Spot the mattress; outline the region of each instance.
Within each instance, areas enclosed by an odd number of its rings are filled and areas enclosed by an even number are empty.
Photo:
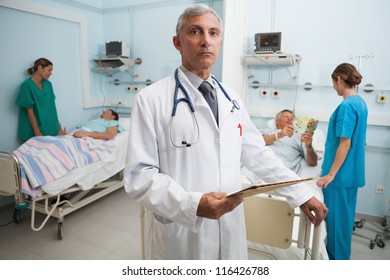
[[[128,140],[130,119],[124,118],[119,121],[125,129],[122,132],[117,134],[113,139],[108,141],[113,141],[111,153],[102,160],[94,161],[92,163],[79,167],[74,168],[54,180],[34,188],[33,192],[29,189],[23,188],[22,192],[30,196],[34,199],[38,198],[44,194],[52,196],[56,195],[68,188],[77,185],[82,190],[88,190],[92,188],[97,184],[113,176],[125,168]]]
[[[94,185],[107,179],[124,169],[125,165],[129,131],[125,129],[114,138],[115,143],[115,147],[108,160],[95,162],[89,165],[71,170],[70,172],[59,179],[48,184],[41,186],[42,191],[50,195],[56,195],[62,191],[75,184],[76,184],[83,190],[91,189]]]

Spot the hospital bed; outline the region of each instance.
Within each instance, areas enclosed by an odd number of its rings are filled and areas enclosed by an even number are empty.
[[[92,163],[82,166],[73,168],[68,172],[57,179],[49,182],[38,187],[30,188],[25,185],[23,173],[29,172],[33,172],[20,163],[20,157],[16,156],[18,150],[12,152],[0,151],[0,195],[9,196],[13,195],[15,198],[15,207],[13,217],[15,223],[21,222],[21,215],[27,208],[31,209],[31,226],[32,230],[37,231],[41,230],[45,225],[51,216],[58,219],[57,234],[57,239],[62,240],[64,233],[63,223],[65,216],[109,194],[118,189],[123,187],[123,171],[125,167],[130,121],[129,118],[121,118],[120,122],[125,129],[116,135],[112,140],[112,148],[109,154],[104,158],[102,157]],[[46,216],[39,225],[36,225],[36,213],[38,212]],[[89,139],[90,142],[95,139]]]
[[[296,260],[309,260],[328,259],[325,242],[326,242],[326,232],[325,221],[317,229],[310,223],[305,214],[301,213],[299,208],[293,209],[289,206],[285,198],[272,194],[261,194],[244,199],[244,204],[249,256],[250,259]],[[320,177],[325,140],[323,131],[317,129],[313,137],[313,146],[319,157],[317,166],[311,168],[303,159],[302,164],[302,178],[315,177]],[[253,174],[244,168],[242,168],[242,181],[244,187],[258,181]],[[322,190],[315,185],[315,181],[305,183],[307,187],[312,188],[317,199],[323,202],[323,197]],[[275,121],[269,121],[270,125]]]
[[[313,226],[304,213],[300,212],[300,208],[292,209],[284,198],[275,195],[261,194],[255,196],[249,197],[244,200],[245,217],[249,255],[249,259],[297,260],[311,260],[328,259],[328,257],[325,245],[326,233],[324,222],[317,228]]]

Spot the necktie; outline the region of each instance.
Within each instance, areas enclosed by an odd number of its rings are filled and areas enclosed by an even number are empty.
[[[213,89],[209,82],[205,81],[203,81],[201,85],[199,87],[200,93],[201,91],[205,99],[209,105],[214,116],[218,124],[218,104],[216,98],[214,94]]]

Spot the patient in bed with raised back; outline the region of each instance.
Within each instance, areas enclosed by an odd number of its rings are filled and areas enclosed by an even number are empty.
[[[300,176],[302,172],[302,161],[304,158],[309,166],[316,166],[318,158],[317,154],[312,144],[313,140],[313,131],[307,129],[302,135],[295,131],[294,122],[295,115],[291,110],[285,109],[278,113],[275,120],[276,129],[269,128],[260,130],[263,136],[265,143],[274,151],[275,155],[281,159],[285,165]]]
[[[118,122],[119,118],[118,113],[113,110],[109,109],[102,112],[100,118],[92,120],[82,125],[80,129],[71,134],[76,138],[89,137],[96,139],[108,140],[113,138],[119,133],[123,131],[122,125]]]

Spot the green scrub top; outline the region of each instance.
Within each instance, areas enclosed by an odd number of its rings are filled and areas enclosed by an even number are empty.
[[[38,127],[43,135],[53,136],[58,135],[59,129],[59,124],[57,112],[55,104],[55,99],[56,99],[51,82],[47,80],[42,80],[43,90],[37,86],[31,77],[22,83],[18,96],[15,103],[16,105],[21,107],[19,115],[18,131],[18,135],[21,140],[27,140],[35,135],[32,127],[28,118],[26,108],[33,108]]]

